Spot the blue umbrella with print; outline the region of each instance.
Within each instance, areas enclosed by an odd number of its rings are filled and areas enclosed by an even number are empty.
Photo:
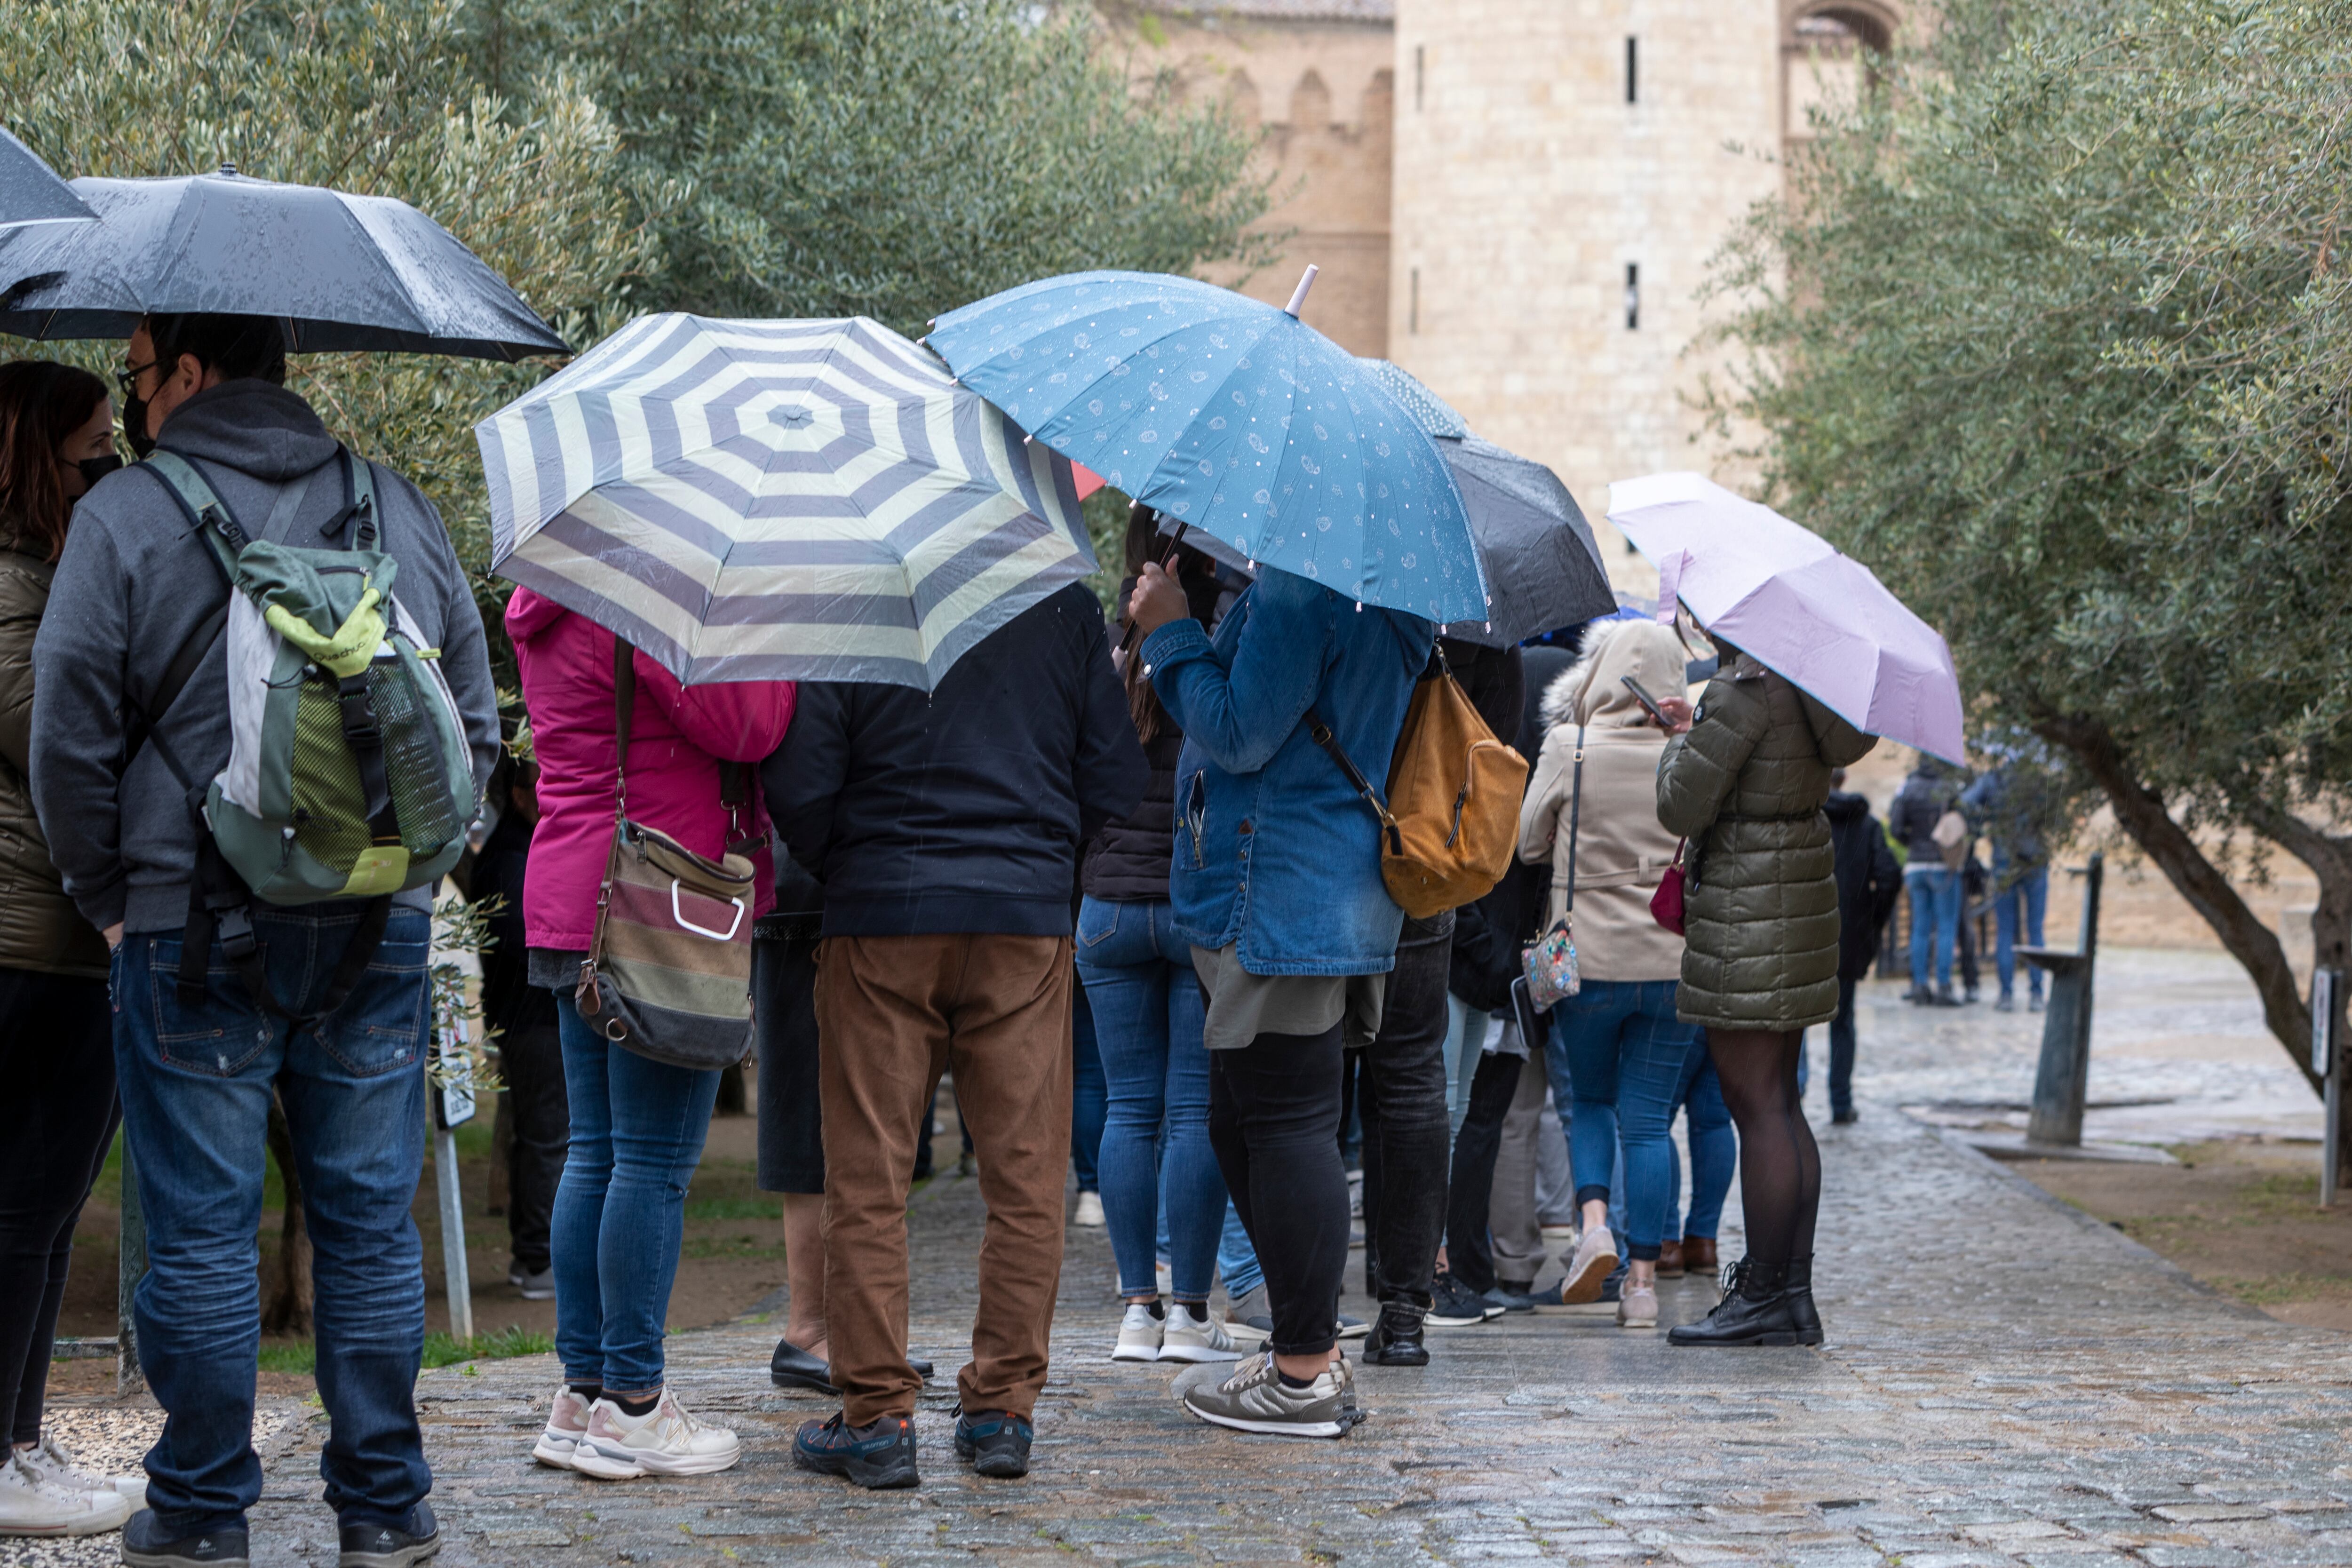
[[[1310,578],[1356,599],[1440,622],[1484,621],[1488,598],[1468,521],[1449,468],[1420,422],[1378,375],[1295,315],[1316,269],[1312,268],[1286,310],[1203,282],[1164,275],[1106,271],[1072,274],[1015,288],[940,317],[925,341],[964,384],[988,399],[1037,439],[1223,550]]]

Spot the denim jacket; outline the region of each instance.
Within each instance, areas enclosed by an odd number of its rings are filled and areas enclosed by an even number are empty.
[[[1414,684],[1433,646],[1433,627],[1419,618],[1356,603],[1304,577],[1270,568],[1231,609],[1213,642],[1196,620],[1175,620],[1156,631],[1139,650],[1159,698],[1186,734],[1177,770],[1171,895],[1177,930],[1194,945],[1213,950],[1235,942],[1244,969],[1255,974],[1346,975],[1390,971],[1403,916],[1381,880],[1378,821],[1301,719],[1312,704],[1362,772],[1384,782]]]

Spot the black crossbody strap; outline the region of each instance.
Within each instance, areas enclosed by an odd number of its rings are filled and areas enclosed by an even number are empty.
[[[1311,736],[1335,761],[1359,795],[1370,807],[1379,820],[1391,854],[1401,856],[1403,852],[1400,829],[1389,808],[1367,778],[1348,754],[1329,726],[1311,706],[1303,716]]]

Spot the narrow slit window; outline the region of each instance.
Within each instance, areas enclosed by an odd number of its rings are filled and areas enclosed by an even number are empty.
[[[1627,104],[1631,105],[1638,103],[1638,38],[1629,35],[1624,41],[1624,98]]]
[[[1423,105],[1425,66],[1425,46],[1417,45],[1414,51],[1414,83],[1413,97],[1415,111],[1420,111]]]
[[[1413,268],[1409,272],[1409,333],[1417,334],[1419,330],[1419,288],[1420,275],[1418,268]]]
[[[1638,264],[1629,262],[1625,268],[1623,294],[1626,329],[1630,331],[1639,329],[1640,307],[1640,283]]]

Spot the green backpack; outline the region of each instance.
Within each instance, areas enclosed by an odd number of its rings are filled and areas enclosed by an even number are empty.
[[[193,462],[159,449],[144,461],[190,518],[230,585],[225,628],[231,750],[226,766],[201,786],[165,752],[204,829],[180,985],[200,989],[214,926],[258,1005],[295,1017],[268,992],[246,907],[253,898],[277,906],[363,899],[373,902],[315,1018],[340,1006],[380,939],[391,894],[435,883],[458,861],[476,810],[470,752],[456,702],[422,634],[393,592],[398,562],[377,547],[371,467],[341,452],[347,504],[322,532],[348,531],[343,547],[308,547],[251,539]],[[289,517],[320,469],[282,489],[278,510]]]

